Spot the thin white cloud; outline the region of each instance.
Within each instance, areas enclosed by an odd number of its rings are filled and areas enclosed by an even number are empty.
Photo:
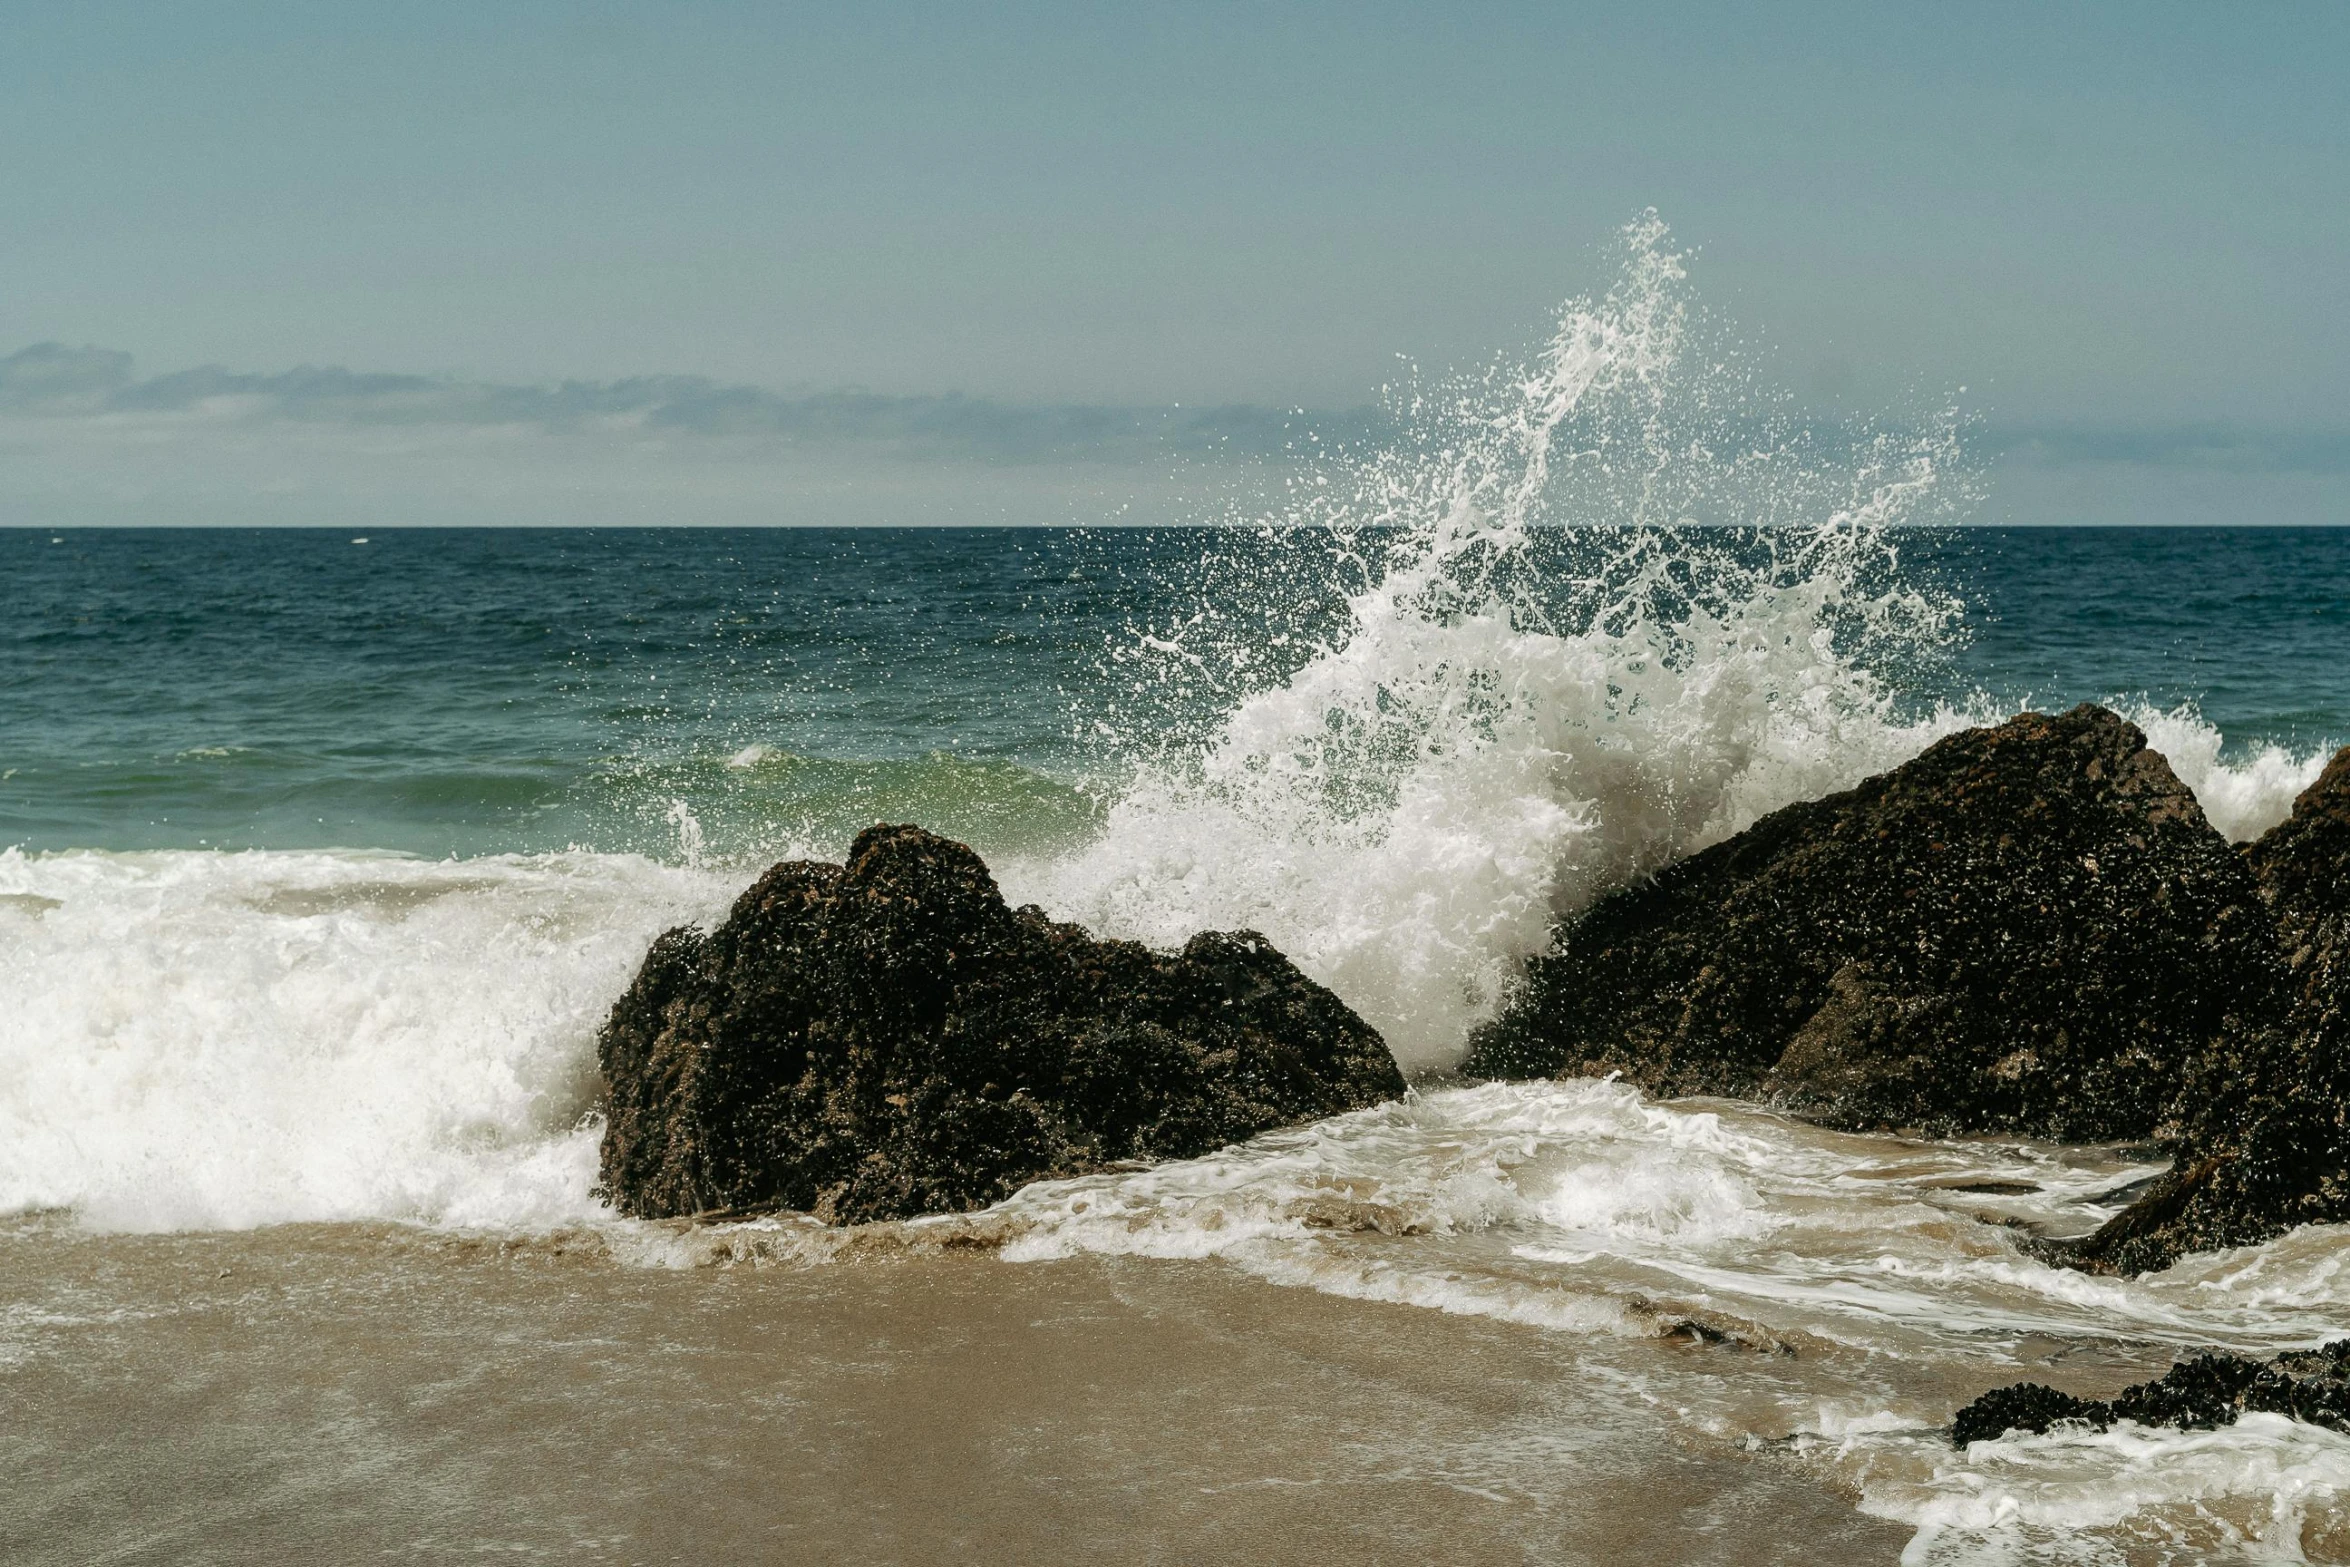
[[[142,378],[128,353],[44,342],[0,357],[0,523],[358,523],[1199,522],[1274,511],[1283,477],[1302,454],[1394,439],[1395,427],[1375,408],[1315,414],[1249,405],[1179,408],[1017,404],[961,395],[897,396],[850,390],[796,394],[681,375],[533,385],[320,368],[250,374],[211,366]],[[1978,423],[1963,434],[1991,477],[1983,522],[2350,522],[2350,432],[2190,426],[2006,428]]]
[[[370,426],[520,427],[878,446],[902,456],[1007,462],[1140,461],[1175,453],[1269,456],[1281,454],[1305,428],[1298,412],[1245,404],[1196,409],[1068,405],[1021,405],[962,395],[896,396],[847,389],[798,395],[686,376],[635,377],[616,381],[524,385],[310,367],[275,373],[248,373],[211,365],[140,380],[127,353],[44,342],[0,358],[0,414],[25,418],[178,415],[247,422],[292,421]],[[1360,427],[1364,413],[1338,415],[1339,422]]]

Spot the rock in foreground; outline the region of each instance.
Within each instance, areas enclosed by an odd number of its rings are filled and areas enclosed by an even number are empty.
[[[1172,956],[1007,907],[986,867],[969,848],[913,827],[876,827],[858,837],[845,864],[779,863],[749,889],[715,931],[672,930],[658,940],[598,1039],[607,1097],[601,1188],[621,1211],[647,1218],[776,1205],[845,1223],[982,1207],[1034,1180],[1078,1174],[1126,1160],[1192,1157],[1267,1130],[1373,1104],[1404,1091],[1398,1070],[1378,1034],[1254,933],[1202,933]]]
[[[2109,711],[2087,704],[2057,717],[2034,714],[1948,737],[1912,761],[1842,794],[1781,809],[1740,834],[1596,904],[1560,931],[1553,954],[1534,961],[1519,996],[1476,1041],[1467,1070],[1489,1076],[1619,1073],[1653,1092],[1773,1099],[1834,1126],[2011,1132],[2081,1142],[2159,1134],[2185,1072],[2233,1014],[2265,1015],[2279,981],[2273,929],[2248,868],[2138,729]]]
[[[2165,1268],[2187,1253],[2261,1243],[2301,1224],[2350,1222],[2350,749],[2343,750],[2296,802],[2291,817],[2244,852],[2273,915],[2287,976],[2275,1018],[2239,1018],[2193,1063],[2184,1081],[2185,1128],[2173,1171],[2136,1203],[2067,1253],[2067,1260],[2102,1270],[2131,1273]]]
[[[2311,1351],[2287,1352],[2264,1363],[2222,1354],[2201,1356],[2175,1364],[2162,1378],[2128,1388],[2112,1400],[2084,1400],[2032,1382],[1989,1391],[1957,1414],[1952,1431],[1954,1445],[1963,1447],[1976,1440],[1995,1439],[2013,1430],[2039,1435],[2064,1422],[2101,1430],[2122,1419],[2143,1425],[2203,1429],[2233,1424],[2245,1412],[2271,1412],[2350,1432],[2350,1338]]]

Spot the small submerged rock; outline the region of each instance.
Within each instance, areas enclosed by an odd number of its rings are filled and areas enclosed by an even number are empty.
[[[2245,1412],[2272,1412],[2337,1430],[2350,1431],[2350,1339],[2341,1339],[2316,1350],[2284,1353],[2264,1363],[2226,1354],[2205,1355],[2177,1363],[2161,1378],[2129,1387],[2111,1400],[2084,1400],[2042,1384],[2024,1383],[1992,1390],[1958,1412],[1952,1427],[1953,1444],[1963,1448],[1975,1440],[1995,1439],[2013,1431],[2039,1435],[2066,1423],[2102,1430],[2124,1419],[2141,1425],[2201,1429],[2231,1425]]]
[[[2133,724],[2086,704],[2060,716],[2032,714],[1946,738],[1909,763],[1835,796],[1783,808],[1741,833],[1598,903],[1563,926],[1510,1005],[1476,1037],[1466,1070],[1484,1077],[1618,1073],[1656,1093],[1771,1099],[1835,1127],[2019,1133],[2075,1142],[2142,1138],[2169,1131],[2181,1080],[2233,1016],[2266,1015],[2281,979],[2271,921],[2249,864],[2209,824],[2192,794]]]
[[[599,1035],[608,1116],[601,1152],[602,1193],[625,1213],[646,1218],[781,1206],[841,1223],[982,1208],[1034,1180],[1075,1175],[1127,1161],[1191,1157],[1272,1129],[1366,1106],[1400,1095],[1405,1085],[1379,1034],[1253,932],[1200,933],[1177,955],[1095,937],[1031,908],[1009,909],[984,863],[967,847],[911,826],[880,826],[859,835],[844,865],[791,861],[769,869],[713,932],[681,928],[661,936]]]

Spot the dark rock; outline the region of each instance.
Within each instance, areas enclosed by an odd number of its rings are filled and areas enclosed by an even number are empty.
[[[2062,1422],[2102,1425],[2111,1423],[2107,1405],[2071,1396],[2044,1384],[2022,1383],[1989,1391],[1958,1412],[1953,1422],[1952,1443],[1962,1448],[1977,1440],[1995,1439],[2013,1430],[2040,1435]]]
[[[1951,1435],[1957,1447],[2017,1430],[2038,1435],[2065,1421],[2101,1430],[2122,1419],[2142,1425],[2205,1429],[2233,1424],[2244,1412],[2272,1412],[2338,1430],[2350,1431],[2350,1339],[2342,1339],[2312,1351],[2286,1352],[2264,1363],[2225,1354],[2208,1354],[2175,1364],[2162,1378],[2129,1387],[2112,1400],[2083,1400],[2037,1383],[2018,1384],[1988,1392],[1958,1412]]]
[[[2288,951],[2304,962],[2312,944],[2323,937],[2329,924],[2338,943],[2341,921],[2350,915],[2350,746],[2333,757],[2318,779],[2298,797],[2289,818],[2243,851],[2275,913]]]
[[[983,1207],[1035,1179],[1079,1174],[1125,1160],[1192,1157],[1260,1132],[1383,1101],[1405,1086],[1379,1035],[1254,933],[1202,933],[1172,956],[1007,907],[985,865],[967,847],[905,826],[873,828],[856,839],[846,864],[779,863],[746,892],[715,931],[672,930],[657,941],[599,1037],[608,1100],[601,1189],[623,1212],[646,1217],[777,1206],[845,1222]]]
[[[2181,1100],[2190,1107],[2174,1172],[2066,1256],[2080,1265],[2121,1273],[2161,1269],[2188,1253],[2263,1242],[2300,1224],[2350,1221],[2350,749],[2343,750],[2297,801],[2291,817],[2244,851],[2274,918],[2286,971],[2278,1016],[2237,1018],[2188,1068]]]
[[[2245,1405],[2246,1394],[2263,1371],[2260,1363],[2232,1355],[2208,1354],[2177,1363],[2162,1378],[2127,1388],[2109,1404],[2113,1418],[2186,1429],[2208,1429],[2233,1423]]]
[[[2161,1136],[2185,1069],[2234,1015],[2265,1016],[2280,979],[2270,921],[2245,857],[2229,847],[2136,726],[2087,704],[2057,717],[2034,714],[1946,738],[1909,763],[1839,795],[1782,809],[1740,834],[1598,903],[1564,927],[1501,1016],[1476,1037],[1466,1070],[1486,1077],[1618,1072],[1653,1092],[1773,1099],[1835,1126],[2009,1132],[2080,1141]]]

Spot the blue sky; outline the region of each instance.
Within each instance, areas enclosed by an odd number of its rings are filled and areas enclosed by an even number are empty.
[[[2017,478],[1993,483],[1992,520],[2350,520],[2350,6],[1163,6],[411,4],[7,6],[0,21],[0,357],[37,342],[134,356],[117,385],[215,365],[252,379],[320,365],[492,390],[691,376],[789,401],[853,390],[1018,425],[1048,407],[1065,435],[1177,403],[1346,410],[1367,403],[1398,361],[1465,366],[1529,341],[1561,298],[1603,282],[1611,232],[1652,205],[1695,250],[1695,289],[1820,413],[1965,403]],[[330,513],[369,498],[428,520],[483,520],[574,464],[478,439],[497,397],[457,398],[444,476],[471,473],[463,507],[426,470],[439,449],[411,428],[405,453],[304,430],[147,430],[137,458],[89,407],[33,406],[20,360],[14,417],[0,371],[0,521],[163,520],[266,492]],[[705,516],[726,521],[790,464],[734,453],[740,485]],[[1118,489],[1090,475],[1061,486],[1078,515]],[[888,494],[927,484],[867,453]],[[574,472],[583,517],[609,498]]]

